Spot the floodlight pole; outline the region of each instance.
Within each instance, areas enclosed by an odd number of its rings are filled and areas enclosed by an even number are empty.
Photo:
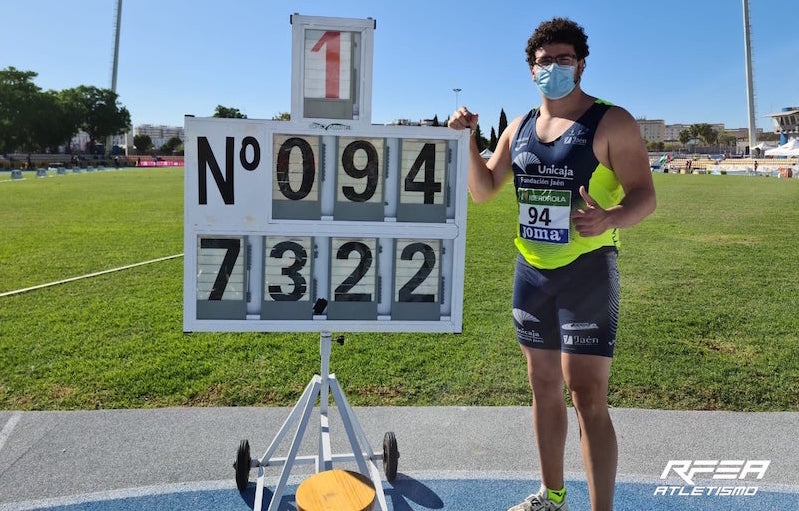
[[[112,68],[111,89],[116,94],[117,86],[117,80],[119,56],[120,30],[121,30],[121,20],[122,0],[117,0],[115,31],[115,36],[114,51]],[[106,151],[110,156],[112,138],[110,135],[106,139]],[[127,139],[126,141],[126,155],[127,153]]]
[[[111,90],[116,92],[117,88],[117,79],[119,56],[119,48],[120,38],[121,20],[122,0],[117,0],[115,34],[115,38],[113,62],[111,85]]]
[[[749,144],[750,156],[753,156],[754,147],[757,143],[755,120],[755,110],[752,63],[751,52],[749,6],[748,0],[742,0],[743,4],[743,16],[745,47],[745,65],[747,85],[748,119]]]

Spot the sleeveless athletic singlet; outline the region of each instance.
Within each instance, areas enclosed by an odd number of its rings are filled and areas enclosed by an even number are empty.
[[[573,210],[585,207],[585,202],[579,194],[581,184],[602,208],[618,205],[624,193],[613,171],[599,162],[593,151],[594,136],[599,122],[611,105],[598,99],[564,134],[551,143],[541,143],[536,134],[537,109],[533,109],[522,121],[511,144],[511,156],[519,215],[519,225],[515,245],[531,266],[542,269],[553,269],[567,265],[581,255],[606,246],[619,247],[618,230],[614,228],[594,237],[581,237],[570,219]]]

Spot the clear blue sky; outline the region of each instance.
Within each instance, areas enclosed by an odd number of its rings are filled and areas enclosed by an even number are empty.
[[[748,127],[742,7],[742,0],[687,0],[649,1],[632,0],[492,1],[456,0],[337,0],[333,1],[209,0],[123,0],[118,91],[121,103],[131,111],[133,124],[183,125],[183,115],[211,116],[217,104],[237,108],[252,118],[267,118],[290,110],[291,42],[290,14],[376,19],[372,110],[373,123],[386,123],[397,118],[422,119],[437,115],[442,122],[455,108],[455,88],[461,88],[458,101],[478,113],[485,133],[498,124],[500,108],[511,119],[538,103],[538,93],[530,78],[524,52],[526,41],[540,21],[556,16],[570,17],[586,28],[590,50],[583,89],[626,108],[637,118],[662,119],[667,123],[723,123],[729,128]],[[10,66],[39,73],[35,81],[41,88],[59,90],[84,84],[110,88],[116,0],[3,0],[0,33],[0,69]],[[769,114],[799,103],[799,34],[795,21],[799,11],[796,0],[750,0],[757,126],[772,132]]]

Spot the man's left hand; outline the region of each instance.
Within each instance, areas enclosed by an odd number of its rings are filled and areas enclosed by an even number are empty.
[[[579,192],[586,204],[585,208],[578,209],[572,213],[572,219],[576,229],[581,236],[586,237],[590,237],[599,235],[609,229],[610,216],[608,212],[599,205],[588,193],[585,186],[581,186]]]

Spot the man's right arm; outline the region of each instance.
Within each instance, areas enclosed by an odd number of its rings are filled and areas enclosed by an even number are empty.
[[[484,202],[494,197],[505,181],[511,170],[510,145],[513,135],[518,127],[521,117],[513,120],[503,132],[498,141],[495,151],[488,161],[484,160],[480,153],[475,139],[472,135],[470,142],[468,178],[468,186],[470,194],[475,202]],[[473,129],[477,124],[477,115],[470,113],[466,108],[461,108],[453,114],[449,122],[449,126],[454,129]]]

